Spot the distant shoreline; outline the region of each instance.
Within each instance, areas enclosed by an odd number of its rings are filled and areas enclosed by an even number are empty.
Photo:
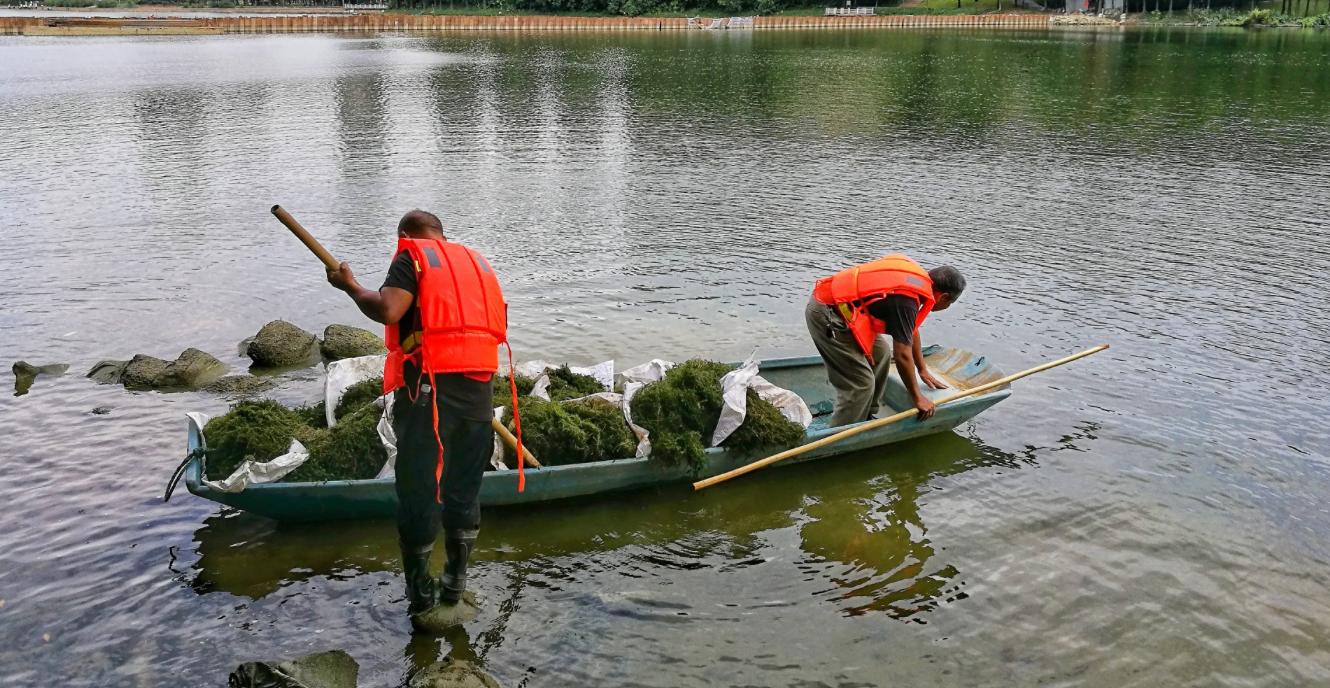
[[[0,35],[63,36],[264,34],[293,33],[344,33],[497,31],[553,32],[564,31],[694,31],[813,30],[930,28],[1047,30],[1050,25],[1050,14],[1030,14],[827,16],[786,15],[722,18],[513,15],[490,16],[472,15],[416,15],[373,13],[343,13],[243,15],[233,14],[223,16],[205,11],[193,16],[182,14],[171,16],[90,16],[86,10],[81,15],[62,13],[60,17],[42,13],[23,16],[0,16]]]

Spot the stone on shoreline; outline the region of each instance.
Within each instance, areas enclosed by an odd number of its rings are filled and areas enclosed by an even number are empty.
[[[138,354],[133,357],[124,368],[120,380],[127,389],[148,390],[157,388],[159,383],[165,375],[170,365],[168,361],[144,354]]]
[[[246,348],[246,354],[259,368],[272,368],[287,367],[315,363],[317,338],[312,334],[286,321],[275,320],[263,326]]]
[[[180,387],[192,389],[203,387],[221,378],[227,371],[226,365],[211,355],[195,348],[187,348],[168,366],[167,377],[163,382],[166,387]]]
[[[68,369],[68,364],[50,364],[37,366],[24,361],[16,361],[11,368],[15,378],[15,396],[20,396],[27,393],[37,376],[42,375],[56,376],[63,375]]]
[[[275,660],[247,662],[240,665],[229,675],[228,684],[229,688],[356,688],[359,667],[356,661],[342,650],[331,650],[284,661]]]
[[[497,680],[470,662],[453,658],[451,656],[422,670],[409,681],[408,688],[502,688]]]
[[[122,360],[111,360],[110,359],[100,361],[92,367],[85,376],[101,384],[115,384],[120,382],[124,371],[129,362]]]
[[[190,348],[185,350],[173,361],[168,361],[144,354],[135,355],[121,370],[119,380],[127,389],[142,390],[185,389],[199,389],[221,378],[226,372],[226,365],[209,354],[198,349]],[[106,377],[111,377],[115,362],[102,361],[89,374],[90,378],[99,373],[105,373]]]
[[[382,339],[374,333],[364,329],[340,324],[332,324],[325,329],[320,349],[324,357],[330,360],[337,360],[386,353],[387,349]]]

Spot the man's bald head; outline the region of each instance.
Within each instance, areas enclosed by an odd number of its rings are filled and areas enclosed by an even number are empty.
[[[441,222],[438,217],[431,213],[418,209],[414,209],[403,215],[398,225],[398,237],[417,239],[444,238]]]

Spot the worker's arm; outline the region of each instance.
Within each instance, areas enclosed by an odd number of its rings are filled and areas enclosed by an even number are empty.
[[[913,358],[918,374],[920,380],[933,389],[946,389],[947,385],[931,375],[926,366],[926,363],[921,351],[921,339],[917,329],[913,335],[912,354]]]
[[[327,277],[330,284],[347,293],[366,316],[375,321],[387,325],[397,323],[407,311],[414,298],[410,291],[394,287],[383,287],[378,292],[362,287],[355,278],[348,263],[342,262],[337,270],[327,270]]]
[[[893,338],[893,359],[901,378],[907,390],[913,399],[915,408],[918,409],[918,419],[923,420],[932,416],[935,409],[933,402],[924,396],[915,375],[911,374],[916,368],[914,361],[914,347],[910,344]]]

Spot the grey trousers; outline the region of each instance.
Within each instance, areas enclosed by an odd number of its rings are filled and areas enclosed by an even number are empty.
[[[892,359],[886,336],[878,336],[873,347],[874,364],[870,364],[868,359],[860,349],[848,327],[834,307],[822,304],[811,297],[805,311],[806,323],[813,341],[825,364],[829,380],[837,395],[830,425],[834,427],[867,420],[877,409],[883,394]]]

